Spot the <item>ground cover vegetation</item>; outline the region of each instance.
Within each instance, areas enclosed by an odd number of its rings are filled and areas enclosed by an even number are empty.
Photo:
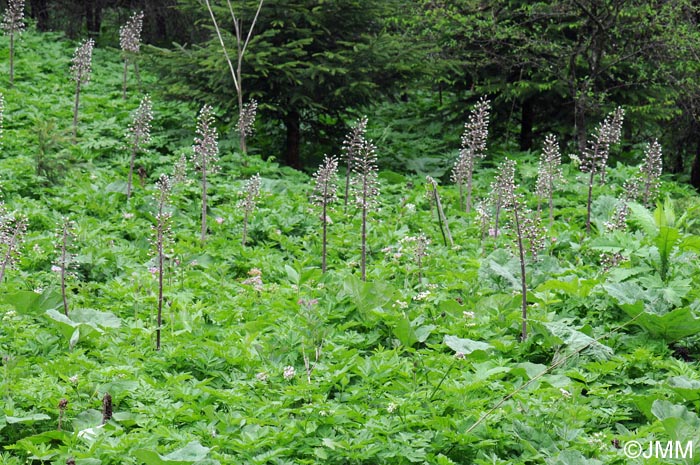
[[[408,91],[410,100],[347,108],[341,95],[354,79],[325,70],[314,89],[275,89],[298,64],[270,63],[270,92],[250,91],[261,103],[238,97],[249,87],[224,85],[232,76],[215,33],[199,78],[221,80],[213,94],[232,96],[230,109],[202,88],[192,94],[159,75],[157,61],[174,52],[143,45],[127,54],[115,31],[112,46],[30,28],[0,54],[0,79],[10,81],[9,53],[13,53],[13,84],[0,92],[0,446],[0,463],[111,464],[323,463],[556,464],[700,463],[700,345],[699,198],[690,185],[663,176],[663,136],[628,128],[643,119],[608,92],[597,104],[602,110],[577,141],[568,129],[542,134],[542,144],[525,153],[493,135],[511,124],[502,104],[508,89],[471,96],[460,121],[450,123],[450,109],[461,97],[441,103],[426,93]],[[283,34],[303,34],[271,22],[275,10],[294,7],[280,22],[312,19],[308,30],[338,16],[337,2],[313,12],[294,2],[272,2],[272,11],[260,8],[260,30],[254,31],[242,62],[264,50],[262,39],[270,40],[303,62],[302,49],[328,36],[290,46]],[[305,131],[336,139],[337,151],[320,161],[314,176],[278,163],[291,148],[262,154],[275,138],[275,119],[293,139]],[[693,441],[694,455],[676,460],[626,457],[620,447],[631,441]],[[453,6],[432,2],[423,19],[459,18]],[[369,52],[356,42],[340,53],[392,54],[397,44]],[[138,60],[138,86],[125,87],[128,65]],[[369,79],[354,89],[367,99],[377,95]],[[187,52],[193,60],[184,74],[196,69],[207,48]],[[350,9],[368,4],[367,15],[390,4],[347,2]],[[330,129],[344,119],[349,124],[340,135]],[[346,62],[328,49],[322,60]],[[447,100],[449,80],[440,80],[438,87]],[[211,4],[217,20],[230,11]],[[140,15],[129,11],[120,25]],[[210,15],[202,4],[196,15]]]

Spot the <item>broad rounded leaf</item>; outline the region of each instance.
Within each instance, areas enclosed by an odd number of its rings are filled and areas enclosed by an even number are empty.
[[[443,342],[457,353],[461,353],[466,355],[478,350],[485,351],[493,347],[489,344],[484,342],[471,340],[472,339],[460,338],[455,336],[445,335]]]

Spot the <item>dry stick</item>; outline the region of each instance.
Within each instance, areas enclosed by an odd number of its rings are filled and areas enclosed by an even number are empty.
[[[636,320],[643,312],[640,313],[627,322],[612,329],[598,338],[594,339],[580,348],[576,350],[567,356],[556,362],[551,365],[522,385],[504,397],[493,407],[489,410],[478,420],[470,427],[466,430],[464,434],[469,434],[505,403],[510,399],[549,372],[563,364],[586,349],[599,342],[603,339],[613,334]]]
[[[239,21],[236,17],[232,6],[230,0],[227,0],[227,4],[233,21],[236,35],[238,57],[237,62],[238,85],[237,92],[239,111],[239,119],[243,106],[242,77],[242,60],[246,49],[252,36],[252,32],[261,10],[263,4],[263,0],[260,0],[256,13],[253,19],[244,43],[241,47],[241,35],[242,21]],[[244,154],[247,153],[247,148],[245,131],[241,131],[239,135],[240,145],[241,149]]]
[[[237,98],[239,110],[239,118],[243,105],[242,80],[242,64],[243,56],[252,36],[252,32],[260,13],[264,0],[260,0],[256,13],[253,19],[244,43],[241,45],[242,38],[240,24],[234,13],[230,0],[227,1],[234,25],[237,45],[237,66],[235,71],[227,50],[217,22],[209,1],[210,0],[204,0],[213,23],[221,46],[232,76],[237,94]],[[240,143],[242,152],[247,154],[247,149],[245,139],[245,134],[242,130],[240,134]]]
[[[439,194],[437,189],[437,185],[436,181],[432,178],[428,176],[428,182],[430,182],[432,186],[433,190],[433,194],[438,214],[438,218],[442,235],[446,247],[447,245],[447,240],[449,240],[450,246],[454,246],[453,238],[452,238],[448,223],[443,210],[441,203]],[[443,222],[444,224],[444,232],[443,229]]]
[[[306,356],[305,349],[304,345],[302,343],[302,352],[305,368],[307,375],[307,380],[310,385],[311,381],[311,375],[315,367],[318,363],[320,358],[322,346],[324,345],[322,340],[318,347],[315,347],[315,360],[312,366],[311,362],[310,364],[310,359]]]

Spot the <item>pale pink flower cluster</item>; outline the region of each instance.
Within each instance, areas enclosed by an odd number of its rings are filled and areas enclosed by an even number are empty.
[[[205,104],[201,109],[197,121],[196,136],[194,141],[192,162],[197,170],[201,170],[205,166],[208,173],[216,172],[219,152],[218,141],[218,133],[214,125],[214,119],[213,108],[209,105]]]
[[[360,208],[366,210],[374,206],[379,193],[377,174],[377,162],[376,147],[373,142],[365,137],[365,133],[368,120],[365,115],[357,121],[354,129],[346,135],[342,148],[342,153],[347,163],[346,184],[346,205],[350,196],[354,197],[356,205]],[[356,174],[351,180],[350,173]]]
[[[243,105],[240,111],[239,118],[236,128],[239,133],[248,136],[252,135],[254,131],[254,123],[256,118],[257,108],[258,106],[257,101],[253,99],[249,102]]]
[[[261,277],[262,273],[258,268],[254,268],[248,271],[249,278],[245,279],[241,284],[252,286],[255,290],[259,292],[263,290],[263,282]]]
[[[120,39],[120,45],[123,51],[131,53],[139,53],[140,49],[142,28],[143,26],[144,12],[135,12],[127,22],[127,23],[120,27],[119,31]]]
[[[250,214],[255,209],[257,200],[260,195],[261,179],[258,173],[247,181],[242,192],[243,198],[238,203],[238,207],[243,209],[246,214]]]
[[[24,30],[24,12],[25,0],[9,0],[7,8],[5,11],[1,27],[7,35],[11,34],[20,33]]]
[[[486,143],[488,135],[488,128],[490,117],[490,101],[483,96],[476,105],[474,109],[470,114],[467,122],[464,126],[464,132],[461,138],[462,146],[459,153],[459,156],[454,165],[451,176],[451,180],[457,184],[461,184],[468,180],[474,168],[476,158],[484,158],[486,154]]]
[[[292,366],[286,366],[283,371],[283,375],[285,380],[290,380],[294,378],[296,374],[296,369]]]
[[[331,157],[325,156],[322,164],[318,169],[313,176],[314,184],[314,189],[310,199],[313,204],[318,206],[329,205],[337,200],[337,183],[336,185],[338,166],[338,159],[332,155]]]
[[[620,142],[623,122],[624,118],[624,110],[619,106],[615,111],[611,112],[599,125],[596,129],[592,137],[583,153],[581,168],[582,172],[595,173],[602,173],[602,182],[605,182],[605,170],[611,146]]]
[[[153,119],[152,102],[149,96],[145,95],[141,101],[139,106],[133,115],[133,119],[128,129],[127,137],[131,140],[132,149],[137,150],[150,142],[151,138],[151,123]]]
[[[94,46],[94,39],[89,39],[82,43],[76,48],[70,69],[73,79],[80,84],[85,84],[89,82],[91,73],[91,68],[92,54]]]

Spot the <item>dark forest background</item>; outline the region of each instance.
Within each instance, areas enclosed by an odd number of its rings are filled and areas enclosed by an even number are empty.
[[[336,152],[349,123],[360,114],[368,114],[372,133],[383,145],[390,168],[418,166],[416,160],[450,159],[458,150],[461,128],[472,105],[481,95],[488,95],[494,103],[490,144],[494,151],[537,151],[546,134],[553,131],[566,143],[567,153],[576,153],[585,144],[587,135],[605,114],[620,104],[626,109],[625,148],[619,157],[635,157],[636,147],[657,137],[664,146],[666,170],[700,188],[700,1],[554,0],[549,2],[450,0],[266,0],[244,59],[244,100],[257,99],[261,111],[251,149],[267,156],[273,154],[298,169],[315,162],[324,153]],[[115,1],[27,0],[27,12],[39,31],[59,30],[70,38],[95,37],[98,46],[118,47],[118,29],[135,9],[145,11],[143,60],[161,74],[164,95],[214,103],[220,112],[222,124],[234,125],[237,116],[236,93],[204,3],[194,0]],[[230,17],[225,1],[212,1],[230,49],[235,50]],[[231,1],[245,28],[254,13],[257,1]]]

